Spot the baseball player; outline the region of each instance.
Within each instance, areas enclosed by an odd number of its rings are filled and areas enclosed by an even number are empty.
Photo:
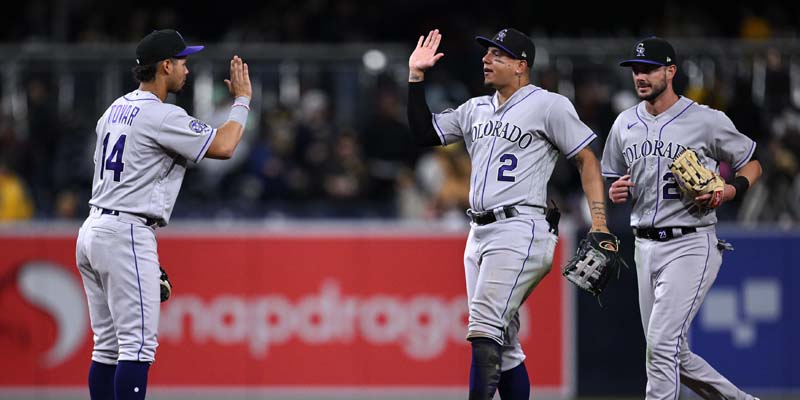
[[[663,39],[652,37],[636,43],[631,57],[619,64],[630,68],[637,96],[643,101],[618,116],[610,131],[602,158],[602,174],[615,180],[608,191],[613,204],[621,204],[632,198],[633,206],[630,222],[635,234],[635,260],[637,268],[640,311],[647,344],[646,369],[648,379],[646,399],[677,399],[681,382],[705,398],[736,399],[753,399],[722,376],[700,357],[690,351],[685,338],[691,323],[716,277],[722,263],[722,250],[728,246],[716,238],[715,230],[716,219],[709,193],[692,199],[682,193],[668,166],[680,151],[687,148],[695,150],[701,163],[712,171],[719,171],[719,162],[728,162],[737,173],[732,183],[724,186],[722,202],[741,196],[761,175],[761,166],[753,157],[756,143],[739,131],[723,113],[676,94],[672,86],[677,60],[673,47]]]
[[[511,28],[500,30],[493,38],[477,37],[476,41],[486,49],[483,61],[484,84],[496,90],[492,95],[472,98],[457,108],[432,115],[425,100],[424,73],[444,56],[437,52],[442,36],[437,29],[420,38],[409,60],[408,117],[415,141],[422,146],[446,145],[463,139],[471,159],[470,210],[471,228],[466,245],[464,259],[469,311],[469,326],[467,336],[472,348],[469,388],[469,399],[491,399],[497,390],[503,399],[529,399],[530,385],[518,336],[520,326],[518,309],[535,287],[550,270],[557,239],[557,218],[548,218],[546,211],[546,186],[560,152],[576,162],[591,209],[592,230],[606,231],[604,187],[598,161],[588,146],[597,136],[580,120],[569,99],[530,84],[530,73],[535,53],[534,43],[524,34]]]
[[[230,79],[225,81],[235,99],[228,120],[217,129],[190,116],[181,108],[164,102],[168,94],[180,92],[189,73],[186,57],[201,50],[204,46],[187,46],[178,31],[167,29],[153,32],[142,39],[136,49],[137,65],[132,69],[139,88],[116,99],[100,118],[96,127],[97,139],[94,157],[95,168],[89,216],[80,229],[77,241],[76,257],[87,297],[94,343],[88,382],[91,399],[145,399],[148,371],[156,352],[160,299],[160,276],[155,229],[167,225],[188,164],[198,162],[204,158],[226,159],[231,157],[242,136],[249,108],[251,89],[248,67],[237,55],[230,61]]]

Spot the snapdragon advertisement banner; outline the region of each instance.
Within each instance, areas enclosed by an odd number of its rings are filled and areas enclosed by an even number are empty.
[[[462,259],[466,234],[424,236],[320,234],[308,235],[199,235],[195,232],[187,235],[172,234],[159,238],[160,261],[174,283],[173,297],[162,305],[156,361],[150,369],[150,384],[193,387],[294,387],[465,387],[468,378],[470,349],[465,337],[468,316]],[[0,349],[9,362],[0,377],[0,387],[85,386],[92,345],[92,335],[81,281],[75,265],[75,236],[18,237],[0,236]],[[554,261],[554,271],[538,286],[521,311],[523,347],[529,356],[526,362],[534,388],[563,393],[569,380],[570,366],[566,284],[557,271],[563,260],[560,246]]]

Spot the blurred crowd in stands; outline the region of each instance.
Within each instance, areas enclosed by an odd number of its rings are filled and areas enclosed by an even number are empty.
[[[252,112],[245,139],[231,161],[205,160],[188,173],[174,213],[175,218],[331,218],[444,219],[461,225],[468,202],[470,163],[462,144],[432,149],[417,149],[412,143],[405,116],[405,83],[395,74],[383,74],[361,98],[357,115],[347,119],[335,118],[336,100],[325,87],[304,87],[296,105],[272,103]],[[685,4],[664,5],[661,15],[638,16],[635,10],[623,11],[619,18],[627,21],[601,23],[578,15],[569,25],[541,16],[564,11],[556,6],[521,1],[515,13],[478,16],[478,3],[467,2],[461,10],[433,2],[423,16],[413,6],[422,2],[307,1],[269,1],[249,11],[246,18],[226,10],[203,13],[191,8],[158,11],[156,5],[134,9],[129,5],[78,1],[50,9],[44,1],[29,1],[16,21],[6,19],[2,40],[8,45],[33,42],[135,42],[153,27],[177,26],[195,42],[392,42],[413,44],[417,36],[434,25],[446,32],[446,65],[430,74],[427,92],[432,111],[457,106],[470,97],[488,92],[481,86],[479,60],[471,38],[477,33],[490,34],[500,27],[513,26],[543,37],[636,37],[650,33],[668,37],[723,37],[747,40],[798,39],[798,6],[764,6],[759,11],[733,7],[726,24],[709,18],[701,7],[690,12]],[[53,79],[32,77],[25,82],[26,120],[16,122],[6,106],[0,114],[0,221],[39,219],[82,219],[87,214],[93,168],[94,126],[103,109],[58,111],[58,86]],[[677,92],[727,113],[739,129],[758,142],[757,155],[764,167],[763,183],[753,187],[746,198],[719,211],[720,220],[795,225],[800,219],[800,108],[799,69],[779,47],[764,52],[763,87],[755,87],[753,74],[714,74],[714,81],[694,84],[683,67],[676,81]],[[555,65],[536,69],[533,84],[570,96],[582,120],[600,135],[592,146],[599,155],[616,114],[637,102],[628,76],[613,64],[600,67],[575,65],[568,82]],[[579,175],[569,161],[561,160],[550,181],[550,197],[568,211],[581,216],[582,204]],[[220,95],[209,115],[195,115],[216,126],[226,120],[230,99]],[[721,173],[731,179],[730,167],[721,165]],[[385,23],[388,10],[393,10],[393,23]]]

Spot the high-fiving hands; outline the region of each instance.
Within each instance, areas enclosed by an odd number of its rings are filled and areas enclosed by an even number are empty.
[[[225,79],[224,81],[233,97],[246,96],[244,97],[252,98],[252,91],[248,66],[241,58],[235,55],[231,60],[230,65],[230,79]]]
[[[424,71],[434,66],[445,54],[437,52],[442,36],[437,29],[433,29],[426,37],[420,36],[416,47],[409,59],[409,82],[415,82],[422,81],[424,76]]]

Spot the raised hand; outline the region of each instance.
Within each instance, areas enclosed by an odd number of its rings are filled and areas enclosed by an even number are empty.
[[[252,91],[248,66],[240,57],[234,55],[230,63],[230,79],[225,79],[224,81],[232,95],[236,97],[244,96],[250,98],[252,97]]]
[[[625,175],[613,182],[609,190],[609,197],[614,204],[619,204],[623,203],[627,201],[630,195],[629,188],[636,185],[630,181],[631,175]]]
[[[442,36],[437,29],[433,29],[426,37],[420,36],[416,47],[409,59],[409,82],[421,81],[424,75],[424,71],[434,66],[444,55],[443,53],[437,53],[438,47],[441,41]]]

